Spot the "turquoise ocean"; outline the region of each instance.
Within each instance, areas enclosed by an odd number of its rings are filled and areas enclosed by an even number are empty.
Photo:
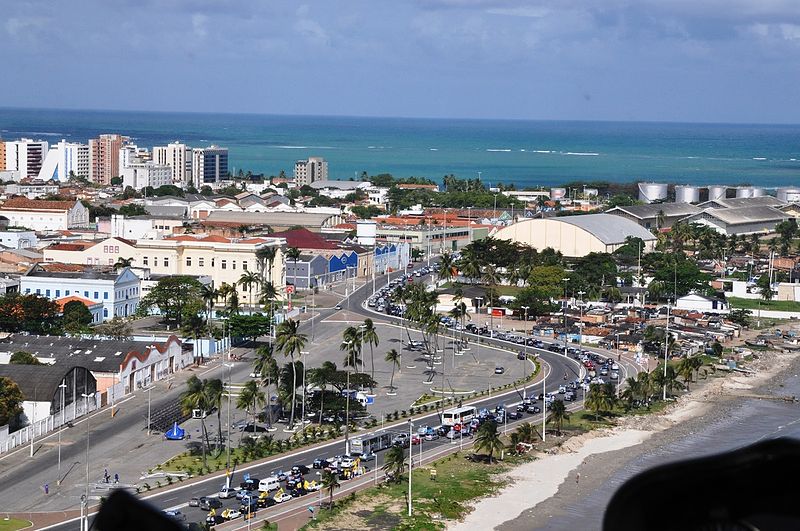
[[[130,136],[142,148],[178,140],[195,147],[217,144],[229,148],[231,169],[276,175],[282,170],[291,175],[294,160],[314,155],[328,159],[330,178],[349,179],[362,173],[428,177],[437,181],[450,172],[461,178],[479,177],[488,184],[515,183],[517,187],[554,186],[573,181],[631,182],[641,180],[701,185],[710,184],[750,184],[767,187],[800,185],[800,125],[774,125],[430,119],[137,112],[29,109],[0,109],[0,138],[28,137],[41,138],[54,143],[62,139],[82,142],[101,133],[116,132]]]

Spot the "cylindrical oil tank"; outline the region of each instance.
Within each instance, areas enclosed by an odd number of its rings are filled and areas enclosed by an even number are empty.
[[[777,198],[782,201],[787,202],[800,202],[800,188],[792,187],[786,187],[782,188],[777,188]]]
[[[700,190],[697,186],[681,185],[675,185],[675,203],[697,203],[700,199]]]
[[[559,188],[551,188],[550,191],[550,199],[554,201],[562,199],[566,196],[566,190],[567,189],[558,187]]]
[[[639,196],[639,200],[650,203],[657,201],[664,201],[667,197],[668,189],[668,185],[663,183],[652,183],[640,182],[638,184]]]
[[[741,186],[736,188],[736,198],[749,198],[753,197],[753,187],[747,186]]]
[[[708,200],[711,201],[721,199],[725,199],[727,193],[728,187],[723,185],[712,185],[708,187]]]
[[[766,195],[766,191],[764,188],[758,187],[752,187],[753,193],[752,197],[761,197]]]

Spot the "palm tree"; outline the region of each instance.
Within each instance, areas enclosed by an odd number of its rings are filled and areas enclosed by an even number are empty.
[[[115,271],[126,268],[131,266],[134,259],[132,258],[127,258],[119,257],[115,264],[113,266],[113,270]]]
[[[290,427],[294,427],[294,421],[296,400],[297,376],[294,361],[295,356],[301,352],[307,343],[307,336],[299,332],[299,322],[291,319],[282,322],[278,327],[276,337],[276,348],[286,356],[290,357],[292,364],[293,382],[291,402]]]
[[[530,443],[533,441],[536,431],[533,425],[529,422],[525,422],[517,428],[515,433],[518,434],[519,440],[521,442]]]
[[[253,312],[253,298],[252,294],[253,288],[259,286],[262,280],[259,274],[254,271],[247,271],[241,275],[237,283],[242,287],[248,291],[248,295],[251,315]]]
[[[278,368],[276,360],[274,359],[273,346],[270,342],[256,350],[256,357],[254,360],[254,373],[258,375],[262,382],[266,386],[267,392],[267,407],[269,422],[270,428],[273,422],[271,402],[269,398],[272,382],[277,380],[278,374]]]
[[[348,326],[343,332],[343,339],[339,349],[345,353],[344,367],[352,367],[357,370],[358,365],[362,362],[358,352],[361,350],[362,335],[358,327]]]
[[[375,326],[373,322],[369,317],[364,320],[364,325],[361,331],[361,338],[362,342],[368,344],[370,348],[371,362],[371,379],[374,380],[375,373],[374,356],[374,347],[379,346],[379,337]],[[373,391],[371,387],[371,392]]]
[[[393,378],[395,373],[395,369],[399,368],[400,362],[399,363],[400,355],[396,349],[391,349],[386,353],[385,357],[385,361],[391,364],[392,368],[392,372],[391,376],[389,389],[389,393],[393,393],[394,389],[393,382]]]
[[[277,253],[277,248],[273,246],[259,248],[256,252],[255,255],[258,262],[262,280],[272,282],[272,266]],[[267,278],[265,278],[265,271],[269,272]]]
[[[402,448],[398,446],[394,446],[386,452],[382,469],[392,481],[400,482],[401,475],[406,466],[405,461],[405,456]]]
[[[213,306],[216,300],[219,295],[218,291],[214,289],[213,285],[209,284],[202,286],[200,294],[204,303],[207,320],[207,327],[210,335],[211,331],[211,322],[213,311]]]
[[[488,451],[489,459],[490,464],[492,461],[494,451],[499,451],[503,449],[503,445],[500,439],[500,436],[497,429],[497,423],[493,421],[488,421],[480,426],[477,431],[475,436],[474,445],[475,450],[479,451]]]
[[[337,371],[337,367],[336,364],[330,361],[324,361],[322,366],[311,371],[310,380],[312,384],[321,388],[320,399],[320,418],[319,423],[322,424],[322,419],[324,411],[324,397],[326,390],[328,384]]]
[[[606,393],[607,389],[602,384],[591,384],[590,388],[585,400],[585,407],[594,412],[595,422],[599,417],[601,412],[609,411],[613,406],[613,399]]]
[[[625,388],[621,394],[622,399],[625,400],[625,406],[626,410],[630,410],[640,401],[643,387],[639,379],[635,377],[628,377],[625,382]]]
[[[437,272],[438,278],[441,281],[447,282],[453,278],[454,274],[454,261],[450,253],[445,252],[441,255],[439,263],[439,267]]]
[[[296,269],[297,261],[299,260],[301,253],[299,249],[295,247],[289,247],[285,253],[286,258],[294,261],[294,266],[293,284],[296,284]]]
[[[186,390],[181,394],[180,399],[181,409],[184,414],[191,414],[194,409],[201,410],[201,421],[202,439],[201,443],[203,464],[204,468],[207,468],[206,449],[208,445],[208,434],[206,429],[205,418],[205,413],[211,409],[208,400],[209,396],[206,390],[207,380],[200,380],[197,376],[193,375],[186,381]]]
[[[568,421],[570,417],[570,413],[568,412],[564,403],[562,400],[554,400],[550,407],[550,414],[547,422],[553,422],[556,426],[556,434],[560,437],[562,425],[565,420]]]
[[[258,407],[265,403],[265,395],[260,389],[257,380],[248,380],[242,388],[239,394],[236,405],[237,408],[245,410],[246,415],[250,413],[252,405],[252,412],[255,425],[255,423]]]
[[[339,482],[337,474],[336,474],[329,470],[323,471],[322,480],[322,488],[328,493],[329,499],[329,510],[333,510],[333,497],[335,490],[341,486]]]

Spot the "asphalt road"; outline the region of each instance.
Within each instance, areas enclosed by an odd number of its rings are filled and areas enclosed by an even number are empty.
[[[207,513],[197,508],[188,508],[188,501],[193,497],[214,496],[225,482],[224,474],[215,474],[197,482],[183,485],[142,497],[149,503],[161,509],[178,509],[185,513],[188,521],[203,521]],[[294,465],[303,464],[309,467],[314,459],[331,457],[345,453],[344,440],[338,440],[297,451],[288,456],[277,456],[262,463],[243,466],[236,470],[231,483],[236,486],[241,482],[244,473],[262,479],[279,470],[289,470]],[[543,379],[555,386],[561,384],[565,373],[571,380],[581,375],[582,365],[574,359],[545,350],[528,347],[528,353],[537,353],[545,368],[530,387],[539,392]],[[304,511],[307,506],[316,504],[317,494],[310,494],[257,512],[260,519],[264,517],[272,520],[279,515],[294,511]],[[344,307],[369,317],[399,323],[399,319],[377,313],[362,307],[362,303],[372,293],[370,282],[354,293]],[[492,397],[463,402],[478,407],[493,408],[499,404],[513,406],[521,400],[517,391],[512,390]],[[422,451],[438,455],[457,450],[459,445],[443,438],[422,443]],[[495,339],[473,337],[473,339],[508,349],[509,363],[516,359],[516,353],[522,350],[522,346]],[[438,426],[440,422],[437,412],[415,418],[415,426],[425,425]],[[407,420],[386,425],[384,429],[392,433],[407,433],[408,425]],[[79,523],[76,519],[46,528],[61,530],[79,530]],[[522,420],[507,423],[509,428],[525,421],[541,424],[542,414],[524,416]],[[620,380],[638,370],[634,364],[623,362],[620,372]],[[323,310],[316,319],[321,320],[333,314],[336,310]],[[382,453],[378,453],[377,462],[369,464],[370,468],[382,466]],[[224,500],[225,507],[238,507],[238,500]],[[569,405],[569,409],[581,408],[581,399]],[[224,528],[234,528],[243,522],[225,524]],[[308,479],[316,479],[312,471]],[[420,448],[415,446],[411,448],[416,453]],[[349,480],[355,485],[359,480]],[[549,384],[546,390],[553,390]],[[340,491],[347,492],[346,486]],[[344,486],[350,482],[343,481]]]

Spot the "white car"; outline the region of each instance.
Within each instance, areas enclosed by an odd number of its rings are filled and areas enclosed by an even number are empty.
[[[275,502],[277,503],[281,503],[287,501],[289,501],[293,499],[291,495],[287,493],[282,493],[275,496],[274,497]]]
[[[232,520],[241,517],[242,514],[239,509],[229,508],[222,511],[221,516],[226,520]]]
[[[344,456],[341,460],[339,464],[341,468],[347,468],[352,467],[354,463],[354,459],[348,456]]]
[[[236,496],[237,489],[230,487],[222,486],[217,494],[220,499],[225,499],[232,498]]]

